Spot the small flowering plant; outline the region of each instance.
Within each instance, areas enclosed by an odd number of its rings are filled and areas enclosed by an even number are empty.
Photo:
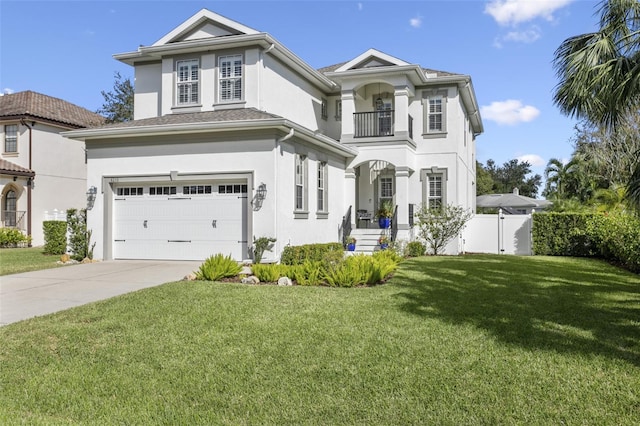
[[[346,243],[349,244],[355,244],[357,242],[356,238],[352,236],[348,236],[346,239]]]
[[[382,235],[378,240],[378,244],[382,245],[383,244],[390,244],[390,239],[388,236],[384,235]]]

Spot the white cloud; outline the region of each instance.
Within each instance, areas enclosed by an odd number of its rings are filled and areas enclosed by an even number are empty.
[[[521,101],[518,100],[494,101],[490,105],[481,107],[481,114],[484,119],[494,121],[499,124],[514,125],[523,122],[530,122],[540,115],[540,111],[536,108],[529,105],[523,105]]]
[[[521,163],[528,162],[531,166],[536,167],[546,166],[546,161],[540,156],[536,154],[527,154],[516,157],[516,159]]]
[[[420,28],[422,23],[422,18],[421,16],[417,16],[415,17],[410,19],[410,25],[415,28]]]
[[[504,41],[511,41],[518,42],[531,43],[537,40],[541,37],[541,30],[537,27],[532,27],[528,30],[522,31],[512,31],[507,33],[504,37]]]
[[[363,10],[363,3],[359,2],[360,3],[357,3],[358,10],[361,11]]]
[[[520,23],[530,21],[538,18],[542,18],[548,21],[554,21],[553,13],[574,1],[575,0],[492,0],[486,4],[484,12],[492,16],[499,25],[516,25]]]
[[[9,88],[4,88],[1,93],[0,96],[7,94],[13,94],[15,91],[13,89]]]
[[[534,42],[541,37],[541,32],[540,28],[536,26],[531,26],[528,30],[518,31],[511,31],[502,36],[498,37],[494,40],[494,47],[501,48],[505,42],[513,42],[524,43],[529,44]]]

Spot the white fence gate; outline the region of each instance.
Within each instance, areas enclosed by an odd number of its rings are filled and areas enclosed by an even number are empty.
[[[474,253],[508,254],[521,255],[532,255],[532,215],[505,215],[501,212],[497,214],[477,214],[467,224],[463,232],[463,252]]]

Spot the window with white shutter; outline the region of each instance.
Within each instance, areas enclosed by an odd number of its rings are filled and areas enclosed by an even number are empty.
[[[242,86],[243,62],[242,55],[233,55],[231,56],[223,56],[219,58],[219,83],[220,87],[219,96],[219,102],[224,102],[239,101],[243,99]]]
[[[193,59],[194,60],[177,61],[176,68],[177,78],[176,76],[177,86],[176,90],[177,96],[177,105],[191,105],[199,103],[199,60]]]

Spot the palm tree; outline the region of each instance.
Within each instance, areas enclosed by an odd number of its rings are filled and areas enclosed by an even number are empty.
[[[546,180],[546,187],[544,192],[545,196],[555,195],[559,199],[571,198],[567,196],[571,192],[575,193],[578,185],[578,162],[576,158],[573,158],[565,164],[560,160],[556,158],[551,158],[548,162],[547,166],[544,172]]]
[[[623,186],[614,185],[609,188],[601,188],[596,190],[592,198],[593,205],[596,211],[604,212],[625,211],[625,198],[626,188]]]
[[[575,36],[565,40],[555,52],[554,67],[560,80],[554,95],[554,101],[562,112],[572,117],[583,118],[611,129],[615,128],[628,113],[637,111],[640,106],[640,2],[636,0],[605,0],[600,3],[600,31]],[[627,195],[630,202],[640,211],[640,161],[638,161],[627,187]]]

